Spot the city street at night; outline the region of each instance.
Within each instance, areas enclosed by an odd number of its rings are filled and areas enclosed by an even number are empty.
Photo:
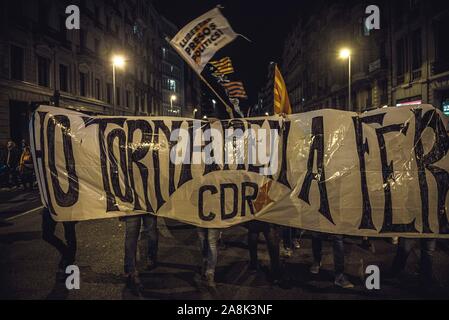
[[[145,244],[142,240],[139,245],[139,264],[143,271],[141,275],[145,289],[139,297],[133,296],[125,286],[123,263],[124,224],[117,219],[110,219],[82,222],[77,224],[78,248],[77,262],[81,272],[80,290],[67,291],[64,282],[56,279],[58,256],[56,251],[41,239],[41,209],[31,213],[6,221],[2,219],[0,230],[0,250],[2,254],[0,265],[1,279],[0,299],[187,299],[255,300],[260,299],[281,300],[292,299],[445,299],[449,297],[449,291],[441,289],[432,295],[421,290],[415,268],[410,267],[400,281],[383,278],[383,272],[388,272],[396,248],[386,239],[373,240],[375,252],[360,247],[360,239],[347,239],[347,272],[357,287],[349,290],[337,288],[333,285],[332,250],[330,243],[326,243],[324,251],[323,271],[317,276],[309,274],[309,267],[312,262],[311,243],[310,236],[304,235],[300,249],[295,250],[292,257],[284,260],[285,283],[278,285],[271,284],[267,271],[269,263],[265,242],[262,236],[259,242],[259,253],[262,266],[260,272],[255,274],[248,271],[247,230],[241,226],[226,230],[223,237],[227,248],[220,250],[216,276],[217,290],[210,290],[194,280],[199,271],[200,255],[195,227],[159,218],[159,267],[150,271],[145,271],[144,251]],[[449,251],[442,244],[435,257],[435,271],[442,289],[449,285]],[[381,269],[381,290],[370,291],[365,288],[364,267],[370,264],[378,265]],[[411,266],[417,263],[420,250],[414,250],[409,262]],[[1,217],[8,216],[8,210],[1,209]],[[59,228],[58,235],[63,236]]]
[[[371,302],[449,300],[449,2],[436,0],[277,0],[72,0],[0,0],[0,300],[21,301],[125,300],[142,301],[147,309],[169,319],[227,318],[232,319],[272,319],[282,312],[308,314],[296,302],[304,299],[315,316],[325,311],[366,316],[372,311],[387,313],[382,307],[363,308],[363,314],[342,305],[351,300]],[[320,307],[319,302],[338,300],[338,307]]]

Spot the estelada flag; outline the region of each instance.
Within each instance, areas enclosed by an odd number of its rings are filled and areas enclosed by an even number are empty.
[[[181,29],[170,42],[187,63],[199,74],[203,71],[204,67],[215,54],[219,50],[234,40],[237,36],[226,19],[221,13],[219,9],[216,8],[209,11],[191,22]]]
[[[277,65],[275,65],[274,86],[274,114],[280,114],[284,113],[287,114],[291,114],[292,110],[287,91],[286,85],[281,73]]]
[[[216,61],[210,61],[210,64],[213,66],[214,70],[213,74],[217,76],[222,76],[234,73],[234,70],[231,59],[228,57],[226,57]]]

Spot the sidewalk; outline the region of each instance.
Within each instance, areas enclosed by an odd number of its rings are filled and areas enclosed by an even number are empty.
[[[39,192],[36,186],[32,191],[26,191],[21,188],[16,188],[12,189],[6,188],[0,188],[0,223],[4,222],[5,220],[33,209],[37,208],[41,206],[41,202]]]

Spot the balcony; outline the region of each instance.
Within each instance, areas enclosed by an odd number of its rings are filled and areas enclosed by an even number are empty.
[[[431,64],[431,71],[432,75],[434,75],[448,71],[449,71],[449,61],[447,60],[437,60]]]

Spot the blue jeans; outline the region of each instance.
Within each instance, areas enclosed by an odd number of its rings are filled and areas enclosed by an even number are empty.
[[[332,234],[330,237],[333,244],[334,267],[335,271],[335,276],[338,276],[344,273],[344,247],[343,236],[341,235]],[[312,235],[312,246],[313,254],[315,262],[321,263],[322,251],[322,240],[323,234],[315,233],[315,231]]]
[[[433,257],[436,247],[436,239],[420,239],[421,254],[420,267],[420,273],[422,278],[428,280],[432,280],[433,268]],[[397,253],[394,259],[393,263],[392,270],[394,274],[398,274],[404,270],[406,265],[407,260],[416,243],[417,239],[403,238],[399,238]]]
[[[220,234],[220,229],[210,228],[197,228],[197,231],[200,243],[200,248],[202,256],[202,275],[210,274],[214,275],[217,262],[217,254],[218,256],[217,248],[217,244]]]
[[[125,245],[125,252],[124,265],[125,273],[132,273],[136,272],[136,259],[138,240],[142,224],[143,222],[143,236],[148,239],[148,258],[153,261],[157,261],[158,240],[157,217],[148,213],[143,215],[133,216],[123,218],[126,224]]]

